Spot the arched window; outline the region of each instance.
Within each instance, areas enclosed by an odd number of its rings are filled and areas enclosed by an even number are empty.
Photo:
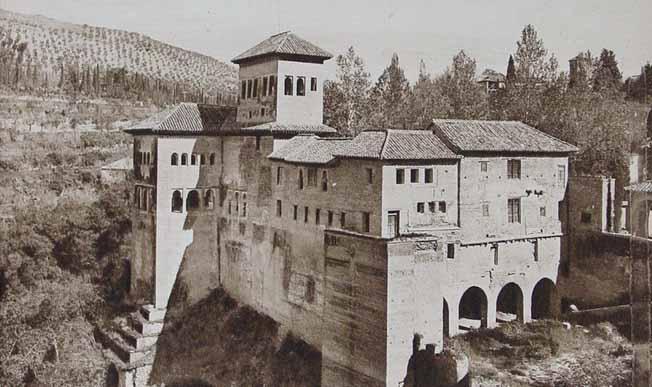
[[[203,154],[200,154],[200,165],[205,165],[206,163],[206,158],[205,154],[201,153]]]
[[[237,216],[239,213],[239,193],[237,192],[235,192],[235,210]]]
[[[195,153],[192,153],[191,156],[191,165],[196,165],[197,163],[197,158]]]
[[[172,212],[182,212],[183,206],[183,199],[180,191],[176,190],[173,194],[172,199],[172,205],[171,203]]]
[[[305,96],[305,77],[297,77],[297,91],[296,95],[299,96]]]
[[[289,96],[293,95],[293,77],[291,76],[287,76],[285,77],[284,86],[284,94]]]
[[[303,171],[302,169],[299,169],[298,185],[300,190],[302,190],[304,188]]]
[[[209,161],[210,165],[214,165],[215,163],[215,154],[213,153],[211,153],[209,157]]]
[[[321,180],[322,187],[322,191],[327,191],[328,189],[328,180],[327,171],[323,171],[322,174],[322,182]]]
[[[186,208],[187,210],[191,210],[199,208],[200,201],[199,192],[195,190],[191,190],[188,194],[186,202]]]
[[[214,207],[214,196],[212,190],[208,189],[210,190],[206,190],[204,197],[204,207],[208,209],[213,209]]]
[[[173,153],[171,156],[171,165],[173,166],[177,166],[178,164],[178,155],[177,153]]]
[[[135,207],[140,208],[140,202],[141,198],[140,193],[141,188],[137,186],[134,191],[134,203]]]
[[[181,156],[181,165],[183,166],[187,165],[188,161],[188,157],[186,153],[183,153]]]

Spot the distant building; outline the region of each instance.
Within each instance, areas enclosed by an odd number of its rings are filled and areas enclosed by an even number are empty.
[[[569,87],[591,87],[591,81],[593,74],[593,62],[590,53],[581,53],[569,60]]]
[[[232,60],[240,66],[240,100],[237,108],[190,104],[180,104],[127,130],[134,136],[134,184],[132,280],[131,295],[147,305],[136,319],[135,347],[127,346],[123,361],[150,348],[138,339],[160,333],[162,319],[174,288],[183,290],[183,301],[193,303],[221,285],[237,300],[270,317],[322,352],[322,385],[397,386],[404,379],[416,332],[424,338],[420,342],[442,349],[444,337],[475,327],[493,327],[502,321],[554,317],[560,308],[555,289],[563,234],[558,209],[567,189],[568,156],[578,149],[520,122],[492,121],[434,120],[428,130],[416,131],[381,128],[365,131],[354,138],[339,138],[335,130],[323,124],[323,63],[331,54],[288,32],[273,36]],[[504,87],[504,76],[487,77],[487,90]]]
[[[506,84],[506,77],[501,73],[495,71],[491,69],[486,69],[481,75],[478,81],[479,84],[483,85],[484,89],[486,93],[493,93],[501,89],[504,89]]]
[[[115,161],[100,168],[100,179],[103,184],[108,184],[120,181],[125,181],[133,171],[133,160],[131,156],[129,156]]]

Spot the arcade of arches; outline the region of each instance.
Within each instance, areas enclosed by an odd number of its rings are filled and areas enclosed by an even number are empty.
[[[542,278],[530,289],[525,289],[513,282],[507,283],[495,294],[490,294],[478,286],[471,286],[462,293],[458,303],[451,304],[449,299],[444,298],[442,307],[443,329],[444,336],[450,336],[469,329],[476,328],[494,327],[499,323],[517,320],[523,322],[528,322],[534,319],[559,318],[560,314],[560,300],[555,283],[547,278]]]

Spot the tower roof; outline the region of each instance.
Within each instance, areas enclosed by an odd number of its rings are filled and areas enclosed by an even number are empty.
[[[272,36],[232,59],[233,63],[238,64],[261,57],[268,56],[280,56],[298,59],[310,59],[322,61],[332,58],[332,54],[307,41],[288,31],[286,31]]]

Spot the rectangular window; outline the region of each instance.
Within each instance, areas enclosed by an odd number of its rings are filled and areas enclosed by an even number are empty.
[[[583,211],[581,214],[581,223],[583,223],[588,224],[592,222],[592,213],[587,211]]]
[[[508,223],[521,223],[521,205],[520,198],[514,198],[512,199],[508,199]]]
[[[566,169],[564,165],[559,165],[558,168],[558,183],[560,187],[561,187],[565,186],[566,180]]]
[[[263,77],[262,84],[262,88],[261,93],[264,98],[267,95],[268,91],[268,79],[267,77]]]
[[[424,213],[425,211],[425,203],[423,202],[418,202],[417,205],[417,212],[420,213]]]
[[[286,96],[290,96],[293,95],[293,77],[291,76],[287,76],[285,77],[284,86],[284,93]]]
[[[305,96],[305,77],[301,76],[299,77],[297,77],[297,90],[296,95],[299,96]]]
[[[450,259],[454,259],[455,257],[455,245],[451,243],[447,244],[447,258]]]
[[[293,220],[295,220],[295,222],[298,218],[298,207],[299,206],[295,205],[293,207]]]
[[[436,202],[432,201],[430,202],[428,202],[428,206],[430,214],[431,213],[435,213],[436,211]]]
[[[310,90],[313,91],[317,91],[317,78],[315,77],[311,77],[311,81]]]
[[[488,170],[488,161],[481,161],[480,164],[480,171],[483,172],[487,172]]]
[[[206,163],[206,159],[205,154],[200,154],[200,165],[205,165]]]
[[[258,78],[257,78],[253,80],[253,98],[257,98],[258,94],[258,87],[259,83],[258,82]]]
[[[396,184],[404,184],[404,176],[405,170],[403,169],[396,169]]]
[[[368,184],[372,184],[373,182],[373,169],[369,168],[366,168],[367,182]]]
[[[342,212],[340,216],[340,227],[343,228],[345,227],[346,223],[346,213],[344,212]]]
[[[276,88],[276,77],[274,76],[270,76],[269,79],[269,89],[268,94],[271,96],[273,96],[275,92]]]
[[[260,150],[260,146],[261,142],[259,141],[261,140],[260,136],[256,136],[255,141],[256,150],[258,151]]]
[[[281,184],[282,178],[283,168],[279,166],[277,169],[276,184],[279,185]]]
[[[482,206],[482,212],[484,217],[488,217],[489,215],[489,204],[487,203],[483,203]]]
[[[193,153],[192,155],[191,153],[191,165],[196,165],[197,163],[196,156],[197,155]]]
[[[277,200],[276,203],[276,209],[277,217],[281,217],[282,215],[282,204],[281,200]]]
[[[265,115],[265,108],[261,108],[261,110],[260,115],[264,117]]]
[[[413,183],[418,183],[419,181],[419,169],[411,169],[410,172],[410,182]]]
[[[439,212],[444,213],[446,213],[447,209],[447,205],[445,201],[440,201],[439,204]]]
[[[252,80],[248,80],[247,83],[247,98],[252,98]]]
[[[246,99],[246,93],[247,85],[246,80],[243,80],[241,83],[241,98],[242,100]]]
[[[541,217],[545,217],[546,215],[546,207],[540,207],[540,215]]]
[[[305,206],[307,207],[304,207],[304,223],[307,223],[308,222],[309,214],[309,207]]]
[[[520,179],[521,177],[521,160],[508,160],[507,163],[507,175],[508,179]]]
[[[499,263],[499,248],[497,243],[494,243],[491,248],[493,250],[494,260],[494,265],[498,265]]]
[[[363,231],[366,232],[370,232],[370,213],[367,212],[363,212]]]
[[[316,209],[315,212],[315,224],[320,224],[320,209]]]
[[[308,168],[308,186],[317,186],[317,169],[315,168]]]
[[[425,169],[425,183],[433,183],[433,170],[432,168],[429,168]]]
[[[332,211],[328,211],[328,226],[332,226],[333,222],[333,213]]]
[[[538,239],[536,239],[532,242],[533,244],[533,254],[534,260],[535,262],[539,261],[539,246]]]

